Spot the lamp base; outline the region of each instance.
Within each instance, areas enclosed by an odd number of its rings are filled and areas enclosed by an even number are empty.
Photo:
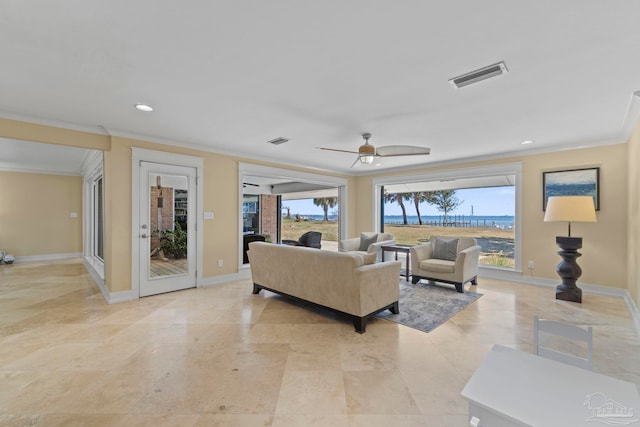
[[[562,279],[562,283],[556,287],[556,299],[579,303],[582,303],[582,290],[576,286],[577,279],[581,276],[582,270],[575,260],[582,255],[577,250],[582,248],[582,237],[564,237],[558,236],[555,243],[562,249],[557,252],[563,260],[558,264],[556,270],[558,274]]]

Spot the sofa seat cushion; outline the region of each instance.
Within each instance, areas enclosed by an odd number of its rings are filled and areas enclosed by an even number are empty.
[[[436,259],[430,259],[424,260],[419,263],[420,269],[440,273],[454,273],[455,262],[446,260]]]

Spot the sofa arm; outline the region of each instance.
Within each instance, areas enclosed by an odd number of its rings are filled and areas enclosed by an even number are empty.
[[[384,246],[388,246],[395,245],[397,242],[394,240],[387,240],[385,241],[380,241],[370,244],[367,250],[367,253],[376,253],[376,263],[381,262],[383,261],[382,256],[382,252],[381,247]]]
[[[370,244],[367,250],[368,253],[374,252],[378,250],[383,246],[388,246],[395,245],[397,242],[394,240],[387,240],[383,241],[380,241]]]
[[[361,266],[355,270],[355,280],[358,285],[359,299],[358,316],[366,315],[380,308],[399,300],[399,282],[401,263],[400,261],[389,261],[391,262],[380,263]]]
[[[480,245],[476,245],[459,252],[455,262],[456,281],[464,282],[477,275],[479,257],[481,249]]]
[[[344,252],[357,251],[359,250],[360,242],[360,238],[349,238],[351,239],[347,239],[339,241],[339,245],[338,248],[340,252]]]
[[[410,247],[410,254],[411,270],[417,272],[420,270],[419,265],[421,261],[432,258],[433,252],[433,248],[431,242],[424,243]]]

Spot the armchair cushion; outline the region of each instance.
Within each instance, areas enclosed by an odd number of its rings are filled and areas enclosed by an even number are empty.
[[[359,251],[368,251],[369,246],[373,243],[377,242],[378,237],[378,233],[372,234],[374,235],[362,233],[360,237],[360,242]]]
[[[446,260],[437,259],[433,259],[425,260],[420,262],[419,265],[421,270],[426,270],[439,273],[454,273],[455,269],[455,262]]]
[[[433,257],[437,259],[442,260],[455,261],[457,256],[458,248],[458,239],[456,238],[452,239],[436,238],[433,253]]]

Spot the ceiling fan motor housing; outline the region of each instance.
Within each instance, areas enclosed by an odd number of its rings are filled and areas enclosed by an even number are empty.
[[[359,147],[358,152],[360,156],[364,156],[367,155],[371,156],[375,156],[376,151],[374,146],[368,144],[364,144]]]

